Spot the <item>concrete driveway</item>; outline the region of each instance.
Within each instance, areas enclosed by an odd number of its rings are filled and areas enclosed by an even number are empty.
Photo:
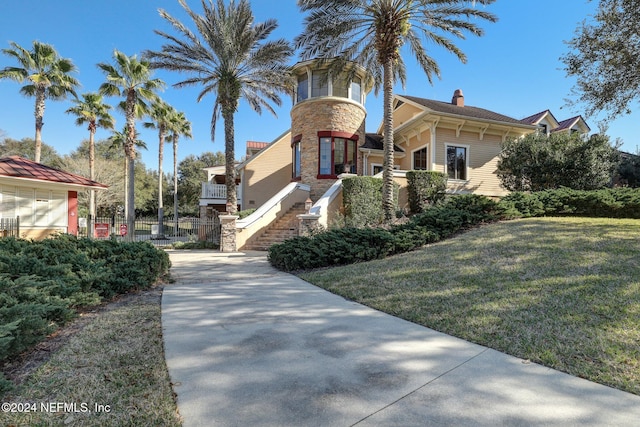
[[[532,426],[640,426],[640,397],[587,381],[422,327],[349,301],[320,289],[294,276],[274,270],[268,263],[264,252],[223,254],[211,251],[169,251],[176,283],[165,287],[162,303],[162,320],[167,364],[185,427],[206,426]]]

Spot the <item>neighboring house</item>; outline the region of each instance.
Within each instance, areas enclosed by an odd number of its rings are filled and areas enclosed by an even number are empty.
[[[585,120],[581,116],[577,116],[558,122],[549,109],[525,118],[520,121],[524,123],[537,126],[539,131],[547,135],[557,132],[563,132],[578,133],[581,135],[585,135],[589,133],[590,129]]]
[[[0,218],[6,219],[20,217],[20,237],[32,239],[42,239],[54,233],[61,233],[78,234],[78,191],[93,189],[100,190],[108,188],[107,186],[83,177],[37,163],[27,159],[16,156],[0,158]]]

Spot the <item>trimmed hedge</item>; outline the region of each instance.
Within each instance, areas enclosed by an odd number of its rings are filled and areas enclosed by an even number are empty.
[[[444,200],[446,195],[447,177],[444,173],[432,171],[412,171],[406,172],[408,188],[408,199],[411,212],[416,213],[421,213],[426,209]]]
[[[150,287],[169,271],[170,263],[168,254],[144,242],[123,243],[112,240],[102,241],[78,238],[68,235],[62,235],[42,241],[30,241],[13,238],[0,238],[0,361],[25,351],[77,315],[78,309],[97,305],[119,294]]]
[[[483,196],[465,195],[452,197],[443,203],[428,209],[424,212],[411,218],[410,222],[387,229],[364,229],[348,228],[331,230],[308,237],[297,237],[270,247],[268,257],[270,262],[274,267],[286,271],[303,270],[379,259],[394,254],[406,252],[448,237],[462,230],[484,222],[496,221],[505,217],[507,211],[497,203]]]
[[[382,196],[383,180],[378,178],[363,176],[355,176],[343,179],[342,183],[343,189],[343,200],[345,219],[344,226],[349,227],[359,228],[377,226],[383,223],[384,213],[382,206]],[[398,184],[394,183],[394,204],[397,205],[397,200],[399,187]]]
[[[617,188],[588,191],[565,188],[554,190],[548,190],[530,193],[515,192],[503,198],[501,203],[507,208],[515,211],[515,215],[525,217],[532,217],[546,215],[561,215],[597,217],[628,218],[640,218],[640,189],[634,188]]]

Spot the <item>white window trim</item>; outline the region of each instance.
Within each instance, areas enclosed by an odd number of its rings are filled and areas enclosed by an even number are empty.
[[[411,169],[414,170],[415,160],[415,152],[425,149],[426,149],[427,160],[426,163],[426,169],[423,170],[430,170],[429,167],[430,166],[429,159],[430,153],[429,148],[429,144],[427,143],[411,151]]]
[[[384,164],[372,163],[370,165],[370,176],[374,176],[375,175],[374,173],[375,167],[380,167],[382,169]]]
[[[444,156],[444,174],[448,177],[448,163],[447,152],[449,147],[458,147],[466,149],[466,170],[465,172],[466,176],[466,180],[448,178],[448,180],[454,182],[470,182],[470,168],[469,166],[471,157],[470,146],[466,144],[452,143],[445,143]]]

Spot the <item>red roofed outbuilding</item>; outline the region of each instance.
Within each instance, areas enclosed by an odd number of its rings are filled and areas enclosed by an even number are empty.
[[[17,156],[0,157],[0,219],[9,219],[20,218],[20,237],[35,239],[42,239],[54,233],[78,234],[78,191],[87,190],[103,190],[109,187],[84,177],[54,168]]]

